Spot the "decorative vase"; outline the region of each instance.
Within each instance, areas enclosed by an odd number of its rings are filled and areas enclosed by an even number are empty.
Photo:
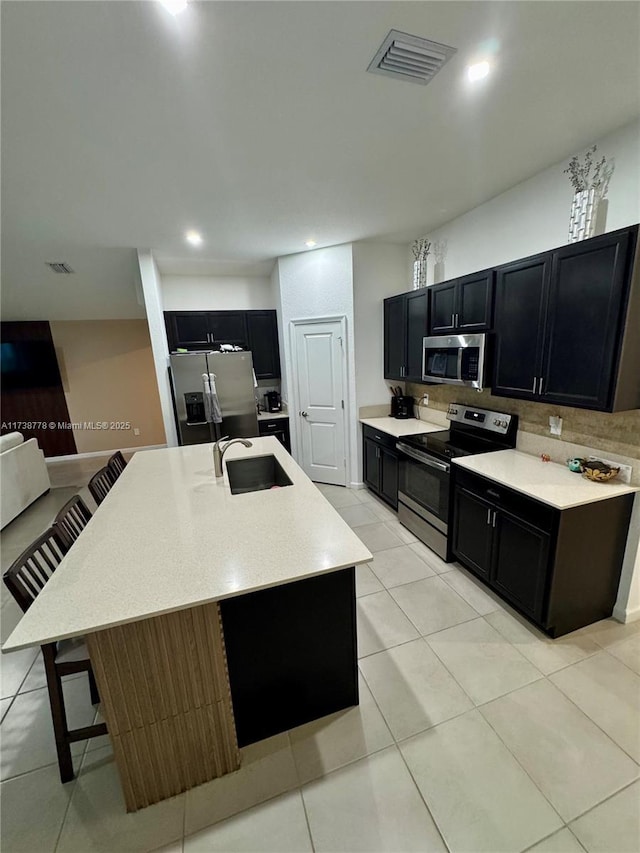
[[[592,237],[594,233],[600,195],[599,187],[592,187],[588,189],[576,192],[573,199],[570,216],[568,243],[572,243]]]
[[[427,256],[414,260],[413,269],[413,289],[419,289],[427,286]]]

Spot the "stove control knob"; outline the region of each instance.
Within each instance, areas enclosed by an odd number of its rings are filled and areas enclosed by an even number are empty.
[[[500,420],[496,419],[493,420],[493,425],[499,427],[501,424]]]

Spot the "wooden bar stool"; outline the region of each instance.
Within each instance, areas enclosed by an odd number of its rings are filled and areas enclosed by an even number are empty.
[[[107,728],[105,722],[77,729],[69,730],[67,722],[62,681],[63,676],[84,671],[88,673],[92,705],[100,701],[87,649],[82,637],[50,643],[41,646],[45,668],[61,781],[66,782],[74,778],[71,743],[106,734]],[[16,559],[3,576],[4,582],[23,612],[27,611],[56,569],[69,548],[67,541],[51,526],[40,536]]]
[[[88,484],[88,488],[97,505],[101,504],[114,484],[117,478],[112,470],[107,465],[94,474]]]
[[[86,504],[79,495],[74,495],[61,509],[56,516],[53,523],[53,528],[66,541],[68,548],[72,545],[86,526],[92,515]]]
[[[115,476],[115,479],[121,475],[127,464],[122,452],[118,451],[112,455],[108,461],[107,466]]]

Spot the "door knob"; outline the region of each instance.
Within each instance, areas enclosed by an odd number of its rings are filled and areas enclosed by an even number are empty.
[[[303,411],[300,413],[302,417],[306,418],[308,417],[308,413],[305,411]]]

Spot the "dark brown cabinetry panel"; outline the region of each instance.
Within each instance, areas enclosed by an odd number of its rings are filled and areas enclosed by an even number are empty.
[[[500,396],[515,397],[601,411],[618,411],[640,407],[640,334],[640,285],[634,260],[638,227],[634,226],[577,243],[496,269],[496,336],[493,393]]]
[[[45,321],[35,321],[21,322],[2,322],[0,329],[3,343],[20,342],[42,342],[45,353],[42,357],[48,359],[47,371],[55,372],[58,377],[57,383],[44,387],[35,387],[8,389],[3,382],[1,400],[2,422],[7,424],[7,428],[1,430],[3,434],[16,430],[11,424],[15,422],[40,423],[55,423],[56,429],[35,427],[30,429],[20,426],[17,430],[23,434],[26,440],[35,437],[45,456],[49,457],[54,456],[75,454],[77,450],[72,429],[58,428],[58,424],[71,423],[49,324]]]
[[[430,287],[429,335],[444,335],[454,333],[472,333],[491,330],[493,320],[493,270],[485,270]]]
[[[422,366],[423,338],[427,335],[428,319],[428,291],[424,289],[402,294],[384,300],[384,375],[386,379],[417,381],[422,381]]]
[[[259,436],[273,436],[277,438],[289,453],[291,452],[290,439],[290,426],[288,418],[276,418],[269,420],[258,420]]]
[[[169,351],[174,352],[180,349],[190,351],[211,349],[216,350],[223,344],[235,345],[252,352],[254,369],[257,379],[279,378],[281,374],[280,364],[276,310],[257,310],[255,311],[200,311],[164,312],[165,322]]]
[[[612,615],[618,587],[634,495],[625,495],[563,510],[559,510],[454,466],[454,506],[452,526],[452,547],[454,555],[469,569],[523,614],[554,638]]]
[[[397,510],[398,502],[398,474],[399,458],[395,448],[396,439],[384,433],[378,431],[366,425],[363,425],[363,479],[367,486],[380,497]]]

